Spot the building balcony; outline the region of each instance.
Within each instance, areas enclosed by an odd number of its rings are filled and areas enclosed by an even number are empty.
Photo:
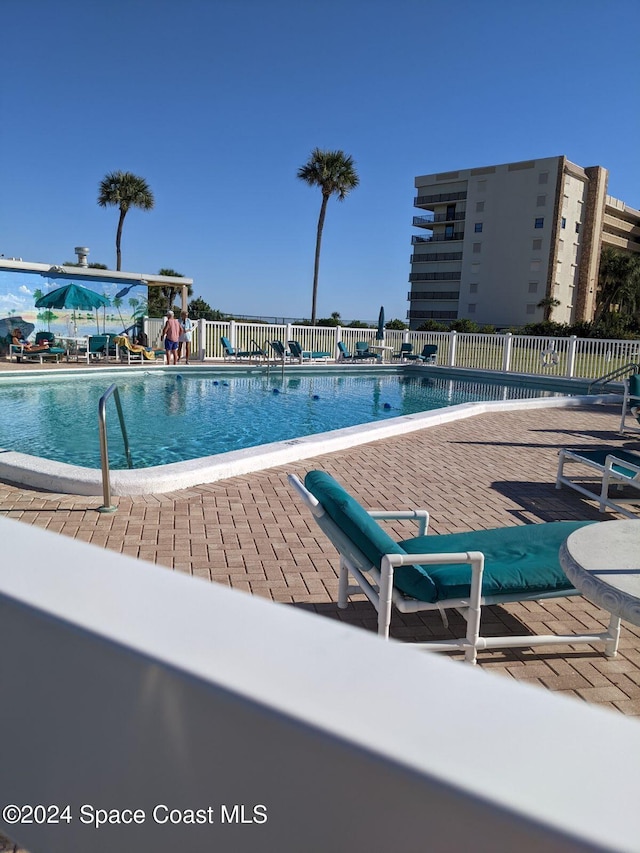
[[[424,236],[412,235],[412,244],[439,242],[460,240],[464,240],[464,231],[460,232],[455,232],[451,234],[440,234]]]
[[[462,260],[463,254],[462,252],[434,252],[426,254],[413,254],[409,257],[412,264],[417,263],[428,263],[452,261],[457,261]]]
[[[410,273],[409,277],[409,281],[461,281],[461,271],[448,271],[446,272],[434,272],[414,273]]]
[[[427,208],[431,205],[455,201],[464,200],[467,198],[467,191],[459,192],[424,195],[417,196],[414,200],[414,206]]]
[[[407,319],[412,320],[434,319],[441,320],[450,320],[457,319],[457,310],[412,310],[414,309],[407,311]]]
[[[413,225],[419,227],[430,227],[430,225],[456,221],[460,221],[464,220],[466,216],[466,211],[452,213],[450,214],[445,213],[433,214],[429,214],[425,216],[419,216],[413,217]]]
[[[414,301],[430,300],[447,301],[458,301],[459,297],[459,291],[442,291],[422,292],[410,291],[406,299],[411,302]]]

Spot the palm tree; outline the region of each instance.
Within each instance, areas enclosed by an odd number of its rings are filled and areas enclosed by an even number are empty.
[[[311,186],[319,186],[322,194],[322,200],[317,229],[313,286],[311,322],[314,326],[316,322],[316,308],[320,254],[322,235],[327,205],[331,195],[336,195],[339,201],[344,200],[347,194],[358,186],[359,180],[352,157],[347,155],[342,150],[332,151],[326,151],[316,148],[312,152],[308,162],[298,169],[297,176]]]
[[[167,311],[172,309],[175,298],[178,293],[181,292],[181,287],[165,286],[161,286],[159,289],[167,301]],[[158,275],[164,276],[182,278],[184,275],[170,268],[163,268],[159,270]],[[193,294],[193,289],[192,285],[187,285],[187,294],[190,298]]]
[[[541,300],[537,303],[537,307],[544,308],[544,319],[548,321],[551,320],[551,316],[554,308],[559,307],[562,303],[556,298],[548,296]]]
[[[608,246],[602,250],[600,262],[598,281],[599,286],[595,319],[599,320],[612,309],[615,304],[619,306],[619,313],[635,314],[640,304],[640,258],[636,255]]]
[[[145,180],[129,172],[116,171],[105,176],[99,186],[98,204],[103,207],[112,206],[118,206],[120,212],[116,236],[117,271],[121,271],[121,238],[123,225],[126,214],[131,207],[136,207],[146,211],[154,208],[154,197]]]

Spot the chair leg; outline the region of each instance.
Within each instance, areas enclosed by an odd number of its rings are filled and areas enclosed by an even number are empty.
[[[347,608],[348,604],[348,596],[347,592],[349,576],[347,565],[341,556],[340,563],[339,583],[338,590],[338,606],[341,610]]]
[[[392,596],[393,586],[393,569],[386,556],[382,559],[379,589],[378,610],[378,634],[386,639],[389,639],[389,633],[391,617]]]

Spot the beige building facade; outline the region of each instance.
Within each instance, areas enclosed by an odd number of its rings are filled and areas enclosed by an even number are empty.
[[[430,318],[445,323],[462,317],[501,328],[541,321],[550,312],[554,321],[569,323],[592,319],[595,311],[600,251],[605,244],[640,253],[640,212],[607,195],[608,170],[598,166],[583,168],[561,156],[422,176],[415,178],[417,194],[413,205],[425,212],[414,217],[413,225],[421,231],[412,237],[412,246],[408,320],[413,330]],[[556,300],[559,305],[538,307],[543,300]]]

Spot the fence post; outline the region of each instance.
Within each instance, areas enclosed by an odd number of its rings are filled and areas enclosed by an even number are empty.
[[[342,339],[342,326],[335,326],[335,339],[333,355],[336,360],[338,357],[338,344]]]
[[[197,360],[204,361],[206,356],[207,338],[206,328],[207,324],[205,320],[201,318],[197,322],[197,330],[199,347],[197,355]]]
[[[293,327],[291,323],[287,323],[286,326],[286,333],[285,348],[286,346],[288,341],[293,339]]]
[[[569,346],[567,358],[566,374],[567,378],[573,378],[575,371],[575,364],[577,348],[577,336],[571,335],[569,342]]]
[[[455,366],[457,336],[457,333],[454,329],[449,334],[450,341],[449,350],[449,359],[448,366]]]
[[[232,346],[235,350],[236,346],[236,320],[230,320],[229,325],[229,340]]]
[[[502,365],[502,372],[509,372],[510,368],[511,356],[513,340],[513,335],[511,332],[507,332],[504,336],[503,356]]]

